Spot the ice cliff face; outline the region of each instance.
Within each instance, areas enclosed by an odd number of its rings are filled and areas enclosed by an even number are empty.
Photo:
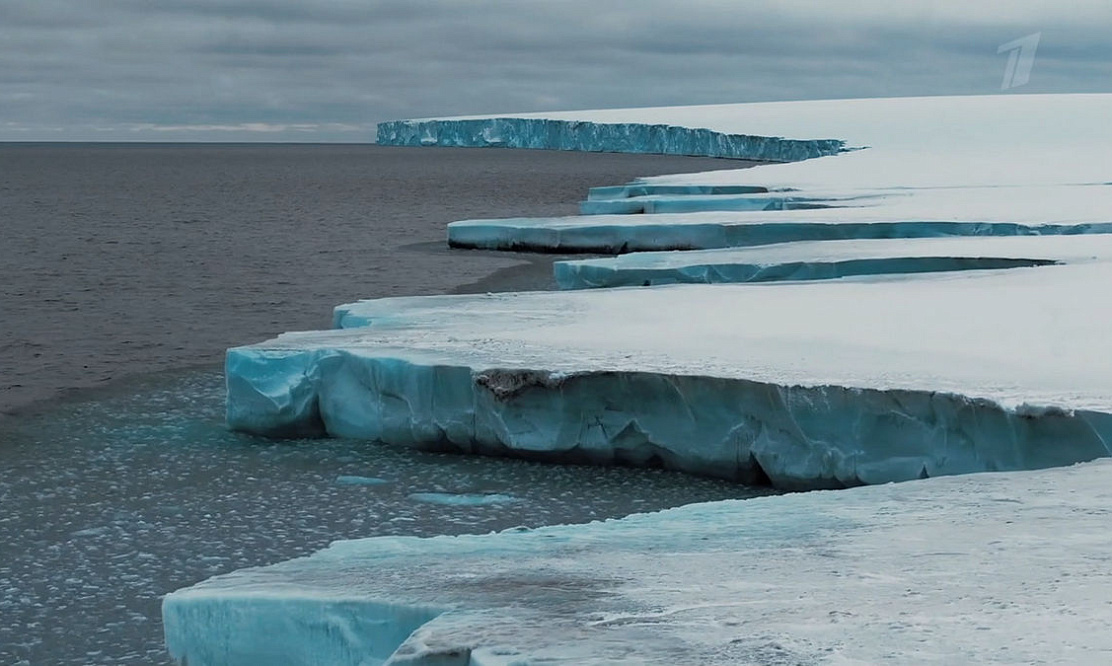
[[[1106,443],[1112,441],[1112,416],[1097,411],[1004,407],[991,401],[944,393],[778,385],[720,378],[616,371],[583,372],[569,375],[547,371],[443,364],[340,348],[312,353],[241,349],[228,352],[230,427],[279,437],[320,433],[427,449],[516,456],[575,463],[651,465],[791,489],[833,488],[984,471],[1035,469],[1086,461],[1111,454]]]
[[[1105,185],[1044,185],[1037,187],[980,187],[850,191],[760,192],[760,185],[678,185],[635,182],[624,186],[595,188],[582,204],[588,215],[549,218],[476,219],[454,222],[447,227],[450,246],[485,249],[607,253],[724,248],[807,241],[921,238],[965,236],[1079,235],[1112,233],[1112,187]],[[756,179],[759,172],[773,167],[722,172],[736,179]]]
[[[623,254],[628,252],[677,251],[769,245],[797,241],[819,241],[861,239],[927,238],[965,236],[1072,235],[1112,231],[1112,223],[1048,224],[1025,224],[1009,222],[976,222],[933,220],[834,222],[817,215],[814,220],[785,218],[770,219],[750,216],[735,217],[700,215],[597,215],[563,218],[521,218],[465,220],[451,223],[448,229],[449,244],[456,248],[563,253]]]
[[[267,343],[228,351],[228,422],[233,428],[274,436],[323,434],[379,440],[397,445],[580,462],[652,465],[791,488],[837,487],[979,471],[1033,469],[1108,456],[1110,390],[1100,368],[1107,363],[1108,337],[1084,325],[1112,307],[1112,297],[1092,291],[1108,272],[1108,262],[962,274],[962,279],[912,277],[860,283],[829,281],[764,288],[726,285],[372,300],[337,308],[335,331],[286,335]],[[1060,293],[1086,292],[1086,311],[1063,309]],[[1053,318],[1024,316],[1024,312],[1054,312]],[[1067,349],[1052,341],[1072,337]]]
[[[683,155],[783,162],[795,161],[839,153],[845,148],[844,141],[833,139],[803,140],[718,132],[711,130],[663,124],[623,123],[603,123],[530,118],[488,118],[484,119],[407,120],[378,123],[377,140],[379,145],[412,146],[494,147]]]

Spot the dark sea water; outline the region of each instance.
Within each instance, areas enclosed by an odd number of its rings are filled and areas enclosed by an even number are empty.
[[[433,535],[594,520],[700,501],[749,496],[762,491],[660,471],[562,466],[416,452],[345,440],[271,441],[229,433],[223,426],[223,387],[219,364],[225,347],[266,339],[285,330],[327,327],[334,304],[368,297],[501,289],[550,288],[550,258],[446,250],[444,224],[463,218],[572,214],[589,186],[623,183],[637,176],[742,166],[735,162],[672,157],[462,149],[413,149],[364,146],[0,145],[0,664],[165,664],[159,613],[161,595],[212,575],[308,554],[336,539],[398,534]],[[436,501],[492,493],[504,496],[499,503],[469,505]]]

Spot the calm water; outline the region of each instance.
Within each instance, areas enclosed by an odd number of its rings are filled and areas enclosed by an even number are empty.
[[[283,330],[327,326],[333,304],[366,297],[467,290],[548,286],[549,260],[444,250],[444,223],[468,217],[569,214],[589,186],[621,183],[639,175],[738,167],[737,163],[680,158],[535,152],[333,146],[0,146],[0,412],[0,542],[0,664],[162,664],[160,595],[215,574],[310,553],[335,539],[391,534],[433,535],[592,520],[692,502],[753,495],[751,489],[657,471],[548,466],[524,462],[419,453],[342,440],[272,442],[229,433],[222,425],[223,386],[218,364],[224,347],[270,337]],[[452,506],[441,501],[494,494],[500,502]]]

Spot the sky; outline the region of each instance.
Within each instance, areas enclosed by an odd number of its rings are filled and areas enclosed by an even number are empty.
[[[402,118],[664,105],[918,95],[1112,92],[1112,0],[843,0],[331,0],[0,0],[0,141],[373,141],[375,122]],[[1002,90],[1009,57],[999,46],[1032,35],[1037,44],[1027,83]]]

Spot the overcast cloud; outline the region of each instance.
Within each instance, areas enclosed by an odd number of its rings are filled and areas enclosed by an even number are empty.
[[[998,45],[1040,31],[1041,37],[1029,84],[1006,92],[1112,92],[1112,0],[1058,2],[980,0],[903,2],[896,0],[829,2],[794,0],[551,0],[0,0],[0,140],[158,140],[371,141],[377,121],[413,117],[613,107],[876,96],[999,93],[1008,55],[997,54]]]

